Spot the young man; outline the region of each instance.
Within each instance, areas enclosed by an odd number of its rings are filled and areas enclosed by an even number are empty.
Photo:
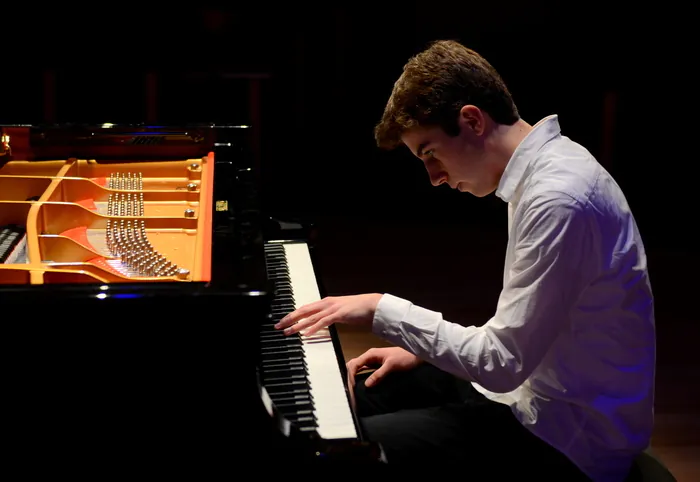
[[[652,430],[655,357],[653,298],[648,277],[644,247],[632,213],[619,186],[587,150],[561,134],[557,116],[547,117],[533,126],[521,119],[509,92],[497,72],[484,58],[454,41],[440,41],[410,60],[395,85],[375,134],[379,146],[391,148],[404,144],[423,162],[434,185],[444,184],[479,197],[494,193],[508,204],[509,241],[507,248],[503,288],[492,318],[481,326],[462,326],[445,320],[439,314],[387,293],[327,298],[296,309],[277,325],[288,333],[303,331],[308,335],[333,323],[363,324],[397,346],[371,350],[348,363],[349,379],[355,390],[356,408],[368,437],[383,444],[389,464],[411,467],[437,463],[468,466],[467,479],[472,472],[497,480],[512,474],[544,480],[624,481],[634,457],[648,446]],[[356,376],[361,369],[379,366],[364,382]]]

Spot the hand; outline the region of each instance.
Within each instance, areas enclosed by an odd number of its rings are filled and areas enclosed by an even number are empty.
[[[377,293],[335,297],[326,297],[321,300],[307,304],[298,308],[284,317],[274,327],[278,329],[284,329],[284,333],[288,335],[302,331],[305,336],[311,336],[319,330],[334,323],[344,323],[357,326],[362,325],[371,326],[377,306],[382,295]]]
[[[421,359],[402,348],[398,347],[386,347],[382,348],[374,348],[370,349],[358,357],[347,362],[348,382],[350,387],[354,389],[356,373],[368,368],[379,365],[379,367],[365,380],[365,386],[369,387],[374,385],[384,378],[387,374],[393,371],[403,371],[412,369],[422,363]],[[354,393],[353,389],[350,393]]]

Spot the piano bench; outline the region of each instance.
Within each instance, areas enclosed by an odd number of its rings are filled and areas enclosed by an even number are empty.
[[[659,459],[652,453],[649,448],[635,458],[629,474],[624,482],[678,482],[673,475]]]

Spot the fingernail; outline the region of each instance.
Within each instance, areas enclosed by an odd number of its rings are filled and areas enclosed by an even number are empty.
[[[278,323],[274,325],[275,330],[276,329],[279,329],[281,325],[282,324],[278,322]]]
[[[284,330],[284,334],[287,335],[291,334],[292,332],[292,328],[290,327],[291,328],[287,328]]]

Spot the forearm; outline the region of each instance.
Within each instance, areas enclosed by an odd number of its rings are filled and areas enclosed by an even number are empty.
[[[504,344],[489,327],[464,326],[444,320],[441,314],[415,305],[405,300],[386,294],[378,305],[373,324],[373,332],[388,341],[409,351],[417,356],[458,377],[476,382],[488,390],[496,392],[508,392],[520,385],[525,378],[520,357]]]

